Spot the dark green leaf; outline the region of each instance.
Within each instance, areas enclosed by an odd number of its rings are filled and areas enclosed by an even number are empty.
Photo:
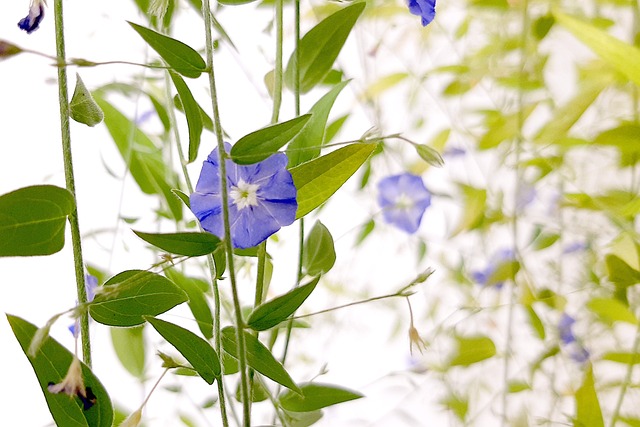
[[[300,392],[300,390],[280,362],[276,360],[268,348],[263,345],[256,337],[245,331],[241,331],[244,335],[246,347],[247,361],[248,365],[256,371],[287,388],[296,392]],[[236,335],[236,329],[233,327],[225,327],[222,331],[222,343],[224,350],[232,356],[238,358],[238,353]]]
[[[188,195],[182,191],[177,189],[172,189],[171,192],[182,201],[184,205],[188,208],[190,208],[190,200],[189,195]]]
[[[167,269],[165,272],[166,276],[186,292],[189,299],[188,305],[195,319],[202,334],[208,339],[213,338],[213,319],[211,309],[207,301],[206,294],[209,287],[208,283],[201,280],[185,276],[174,269]]]
[[[110,328],[112,343],[117,356],[124,368],[136,378],[141,379],[145,379],[145,353],[144,330],[144,325],[128,328]]]
[[[272,125],[251,133],[238,140],[231,150],[230,155],[233,161],[238,164],[245,165],[259,162],[267,158],[276,152],[298,134],[311,117],[310,113],[284,122]]]
[[[295,218],[301,218],[326,201],[348,180],[367,159],[376,148],[378,144],[364,143],[358,143],[349,145],[296,167],[290,170],[297,190],[298,209]]]
[[[76,84],[72,98],[70,102],[70,115],[72,119],[80,123],[85,124],[91,127],[95,126],[103,120],[104,114],[100,108],[95,102],[89,90],[88,91],[79,75],[76,72]]]
[[[172,282],[164,277],[147,271],[137,270],[128,270],[115,275],[104,284],[89,307],[89,312],[92,318],[100,323],[111,326],[120,326],[125,327],[138,325],[144,322],[143,315],[154,316],[165,312],[177,305],[187,301],[187,295]]]
[[[333,266],[336,260],[336,254],[333,239],[329,230],[320,221],[316,221],[308,236],[304,243],[303,262],[303,266],[309,276],[314,276],[327,273]]]
[[[301,394],[290,391],[286,391],[281,394],[278,399],[280,404],[285,410],[295,412],[310,412],[336,404],[358,399],[365,396],[357,392],[333,385],[318,383],[310,383],[300,384]]]
[[[59,383],[66,375],[73,358],[73,354],[55,340],[49,337],[45,340],[36,353],[34,357],[27,356],[34,370],[52,416],[58,426],[71,426],[112,427],[113,413],[111,400],[105,389],[98,379],[86,365],[82,364],[82,371],[85,387],[89,388],[96,397],[96,402],[89,410],[83,410],[83,406],[79,399],[62,393],[56,394],[49,392],[47,388],[49,383]],[[15,336],[26,355],[31,341],[37,331],[37,327],[23,319],[10,315],[6,316]]]
[[[42,185],[22,188],[0,196],[0,256],[24,256],[49,255],[60,251],[64,245],[65,229],[67,217],[74,210],[74,202],[72,194],[64,189],[49,185]]]
[[[179,351],[198,373],[207,383],[212,384],[215,378],[221,376],[221,366],[218,356],[212,346],[206,341],[188,330],[176,325],[153,317],[145,316],[145,318],[156,330],[162,336]]]
[[[496,354],[496,346],[490,338],[483,336],[479,336],[477,337],[456,337],[458,349],[449,363],[450,366],[468,366],[472,364],[477,363],[492,357]]]
[[[574,427],[604,427],[604,423],[598,398],[595,388],[592,366],[589,364],[585,372],[584,379],[582,385],[575,393],[576,411],[576,416],[574,423]]]
[[[324,19],[306,34],[299,42],[299,53],[293,52],[285,71],[285,82],[289,88],[293,89],[295,85],[294,69],[296,65],[296,57],[299,56],[300,66],[299,64],[300,89],[302,93],[306,93],[323,80],[331,69],[358,18],[365,8],[366,2],[359,2],[346,7]]]
[[[157,233],[148,233],[132,230],[137,236],[156,247],[173,254],[195,257],[209,254],[215,251],[221,240],[212,234],[204,232]]]
[[[187,77],[194,78],[199,77],[202,72],[206,70],[206,64],[199,53],[187,45],[179,41],[142,26],[129,22],[133,28],[166,62],[171,67],[177,72]]]
[[[201,113],[201,108],[195,100],[188,86],[180,76],[174,72],[170,71],[171,78],[176,88],[182,104],[187,121],[189,133],[189,148],[188,163],[194,162],[197,156],[203,129],[203,123]]]
[[[317,277],[310,282],[304,285],[294,289],[285,294],[275,298],[256,307],[249,316],[247,322],[247,326],[257,331],[263,331],[271,328],[279,324],[285,320],[297,310],[313,291],[318,283],[320,277]]]

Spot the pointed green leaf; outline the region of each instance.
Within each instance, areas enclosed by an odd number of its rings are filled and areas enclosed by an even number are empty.
[[[221,376],[221,365],[217,354],[213,348],[209,343],[192,332],[186,329],[171,323],[153,317],[145,316],[145,318],[156,330],[161,335],[178,350],[208,384],[212,384],[215,378]]]
[[[605,262],[609,280],[618,286],[627,287],[640,283],[640,272],[634,269],[618,256],[611,254],[607,254],[605,257]]]
[[[289,88],[293,89],[295,85],[294,69],[297,55],[299,55],[300,66],[299,64],[300,89],[302,93],[306,93],[323,80],[331,69],[358,18],[362,13],[365,7],[365,2],[358,2],[344,8],[326,18],[304,35],[299,44],[299,53],[293,52],[285,71],[285,82]]]
[[[132,230],[137,236],[156,247],[173,254],[195,257],[209,254],[215,251],[220,243],[220,239],[212,234],[204,232],[190,232],[168,233],[148,233]]]
[[[74,205],[73,196],[66,190],[52,185],[41,185],[22,188],[0,196],[0,256],[24,256],[49,255],[60,251],[64,245],[66,218],[73,211]]]
[[[376,148],[378,144],[364,143],[355,143],[347,146],[291,169],[291,173],[297,190],[298,209],[295,218],[301,218],[329,199],[362,165]]]
[[[629,323],[634,325],[638,324],[638,320],[631,310],[624,304],[617,299],[609,298],[594,298],[587,302],[587,308],[599,317],[603,321],[608,324],[618,321]]]
[[[328,229],[320,221],[316,221],[304,243],[303,266],[307,275],[314,276],[327,273],[333,266],[336,260],[336,254],[333,239]]]
[[[276,152],[298,134],[312,116],[309,113],[287,121],[269,126],[249,134],[237,141],[230,151],[230,155],[234,163],[244,165],[253,164],[264,160]]]
[[[256,371],[287,388],[296,392],[300,392],[300,390],[280,362],[276,360],[272,353],[254,336],[246,331],[242,331],[245,339],[247,358],[248,365]],[[222,329],[222,344],[225,351],[236,359],[238,357],[238,353],[236,335],[236,328],[228,326]]]
[[[595,388],[592,365],[590,363],[585,372],[584,379],[582,385],[575,393],[576,411],[576,416],[574,423],[574,427],[604,427],[604,423],[598,398]]]
[[[144,325],[128,328],[110,328],[112,343],[117,356],[124,368],[136,378],[141,379],[145,379],[145,353],[144,330]]]
[[[256,307],[249,316],[246,325],[256,331],[263,331],[271,328],[279,324],[285,320],[297,310],[313,291],[318,283],[320,277],[317,277],[310,282],[290,291],[285,294],[275,298]]]
[[[210,339],[213,337],[213,319],[211,309],[206,297],[206,293],[209,287],[208,283],[199,279],[188,277],[180,273],[175,269],[168,269],[164,271],[168,278],[185,291],[189,299],[188,305],[197,323],[200,330],[205,338]]]
[[[206,63],[198,52],[187,45],[179,41],[142,26],[129,22],[132,27],[166,62],[171,67],[177,72],[187,77],[194,78],[199,77],[202,72],[206,70]]]
[[[358,392],[337,386],[328,384],[316,383],[309,382],[300,385],[301,394],[295,393],[287,390],[280,395],[278,400],[283,409],[294,412],[308,412],[313,411],[333,405],[365,397]]]
[[[27,357],[34,370],[52,416],[58,426],[70,426],[111,427],[113,420],[113,410],[111,400],[105,389],[98,379],[86,365],[82,364],[82,371],[85,387],[89,388],[96,397],[96,402],[89,410],[83,410],[83,406],[78,398],[69,396],[63,393],[55,394],[48,392],[48,383],[59,383],[66,375],[73,358],[73,354],[51,337],[45,339],[33,358],[27,355]],[[38,328],[34,325],[19,317],[7,315],[7,319],[26,356],[30,343]]]
[[[483,336],[476,337],[456,337],[458,349],[449,363],[450,366],[468,366],[472,364],[477,363],[492,357],[496,354],[496,346],[490,338]]]
[[[70,102],[70,115],[72,119],[80,123],[85,124],[91,127],[95,126],[103,120],[104,114],[93,98],[90,91],[87,89],[79,75],[76,72],[76,84],[72,98]]]
[[[623,364],[636,364],[640,363],[640,354],[636,353],[614,352],[609,352],[602,355],[602,360],[605,360]]]
[[[127,270],[112,277],[102,286],[89,307],[89,313],[94,320],[105,325],[126,327],[138,325],[144,322],[143,315],[154,316],[165,312],[177,305],[187,301],[187,295],[172,282],[166,278],[157,274],[141,270]]]
[[[338,84],[313,105],[309,111],[312,115],[311,119],[295,138],[291,142],[286,149],[289,160],[289,167],[294,167],[313,159],[320,155],[321,148],[324,144],[328,118],[332,107],[336,99],[342,90],[350,81],[346,81]]]
[[[203,122],[201,114],[201,108],[194,98],[188,86],[182,78],[174,72],[170,70],[169,74],[177,90],[187,121],[189,133],[189,148],[188,163],[194,162],[197,156],[203,129]]]

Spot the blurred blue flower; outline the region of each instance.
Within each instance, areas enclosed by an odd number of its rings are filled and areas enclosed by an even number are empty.
[[[571,359],[579,363],[585,363],[589,358],[590,354],[576,338],[572,329],[576,319],[564,312],[558,324],[558,331],[560,340]]]
[[[484,286],[491,285],[499,288],[503,286],[504,282],[490,282],[491,277],[502,264],[509,262],[515,261],[515,253],[513,249],[501,249],[494,254],[484,268],[479,270],[475,270],[471,272],[472,279],[478,284]]]
[[[579,242],[577,241],[566,245],[563,249],[563,254],[570,254],[572,253],[585,251],[588,247],[587,243],[583,242]]]
[[[408,0],[408,5],[410,13],[421,17],[422,26],[426,26],[434,20],[436,12],[435,10],[436,0]]]
[[[32,0],[30,6],[28,15],[24,19],[20,20],[18,24],[19,28],[25,31],[29,34],[38,29],[40,23],[44,17],[44,5],[46,4],[46,0]]]
[[[85,288],[87,296],[87,302],[92,302],[95,297],[96,292],[98,285],[98,279],[94,276],[87,273],[85,276]],[[68,327],[69,331],[73,334],[74,337],[78,338],[79,328],[79,320],[77,319]]]
[[[421,177],[408,173],[395,175],[384,178],[378,184],[379,195],[378,196],[378,203],[383,210],[383,216],[385,221],[411,234],[417,231],[426,208],[430,205],[430,194],[424,185]]]
[[[286,168],[288,160],[284,153],[276,153],[263,161],[252,165],[237,165],[230,160],[226,160],[227,185],[229,198],[229,214],[232,244],[237,248],[249,248],[257,245],[279,230],[282,226],[289,225],[295,220],[297,205],[296,197],[297,193],[291,174]],[[201,223],[203,229],[223,239],[224,233],[218,152],[215,148],[204,163],[195,191],[190,197],[191,209]],[[231,145],[225,142],[225,150],[229,152]]]

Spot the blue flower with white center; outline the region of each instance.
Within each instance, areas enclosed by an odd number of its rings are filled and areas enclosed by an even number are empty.
[[[40,23],[44,17],[44,7],[46,4],[46,0],[32,0],[30,6],[28,15],[24,19],[20,20],[18,24],[19,28],[25,31],[29,34],[38,29]]]
[[[494,254],[483,269],[472,271],[471,276],[475,282],[483,286],[489,286],[487,285],[495,286],[499,288],[503,286],[504,281],[496,281],[493,276],[504,264],[515,262],[515,253],[513,249],[501,249]]]
[[[294,222],[297,209],[297,192],[291,175],[287,169],[288,158],[284,153],[276,153],[265,160],[251,165],[237,165],[227,158],[226,167],[230,228],[232,244],[236,248],[247,248],[256,246],[281,228]],[[194,192],[190,197],[190,207],[198,219],[203,229],[223,239],[224,231],[218,150],[214,149],[204,163]],[[229,152],[231,145],[225,142],[225,151]]]
[[[421,177],[408,173],[395,175],[384,178],[378,184],[378,203],[383,210],[383,217],[386,222],[392,224],[410,234],[415,233],[419,227],[426,208],[430,206],[431,200],[431,196],[424,184]]]
[[[408,0],[408,5],[410,13],[421,17],[421,22],[423,27],[427,25],[432,22],[435,17],[436,12],[435,10],[436,0]]]

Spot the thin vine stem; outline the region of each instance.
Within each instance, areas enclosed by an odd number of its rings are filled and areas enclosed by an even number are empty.
[[[69,216],[76,281],[77,296],[79,304],[87,304],[87,296],[85,284],[84,266],[79,225],[71,145],[70,126],[70,113],[66,67],[58,67],[58,89],[61,129],[61,136],[64,166],[66,188],[72,195],[74,202],[72,211]],[[55,0],[54,5],[56,48],[57,57],[63,60],[66,56],[65,45],[62,0]],[[87,366],[92,367],[88,312],[83,311],[80,316],[80,328],[82,344],[83,361]]]

